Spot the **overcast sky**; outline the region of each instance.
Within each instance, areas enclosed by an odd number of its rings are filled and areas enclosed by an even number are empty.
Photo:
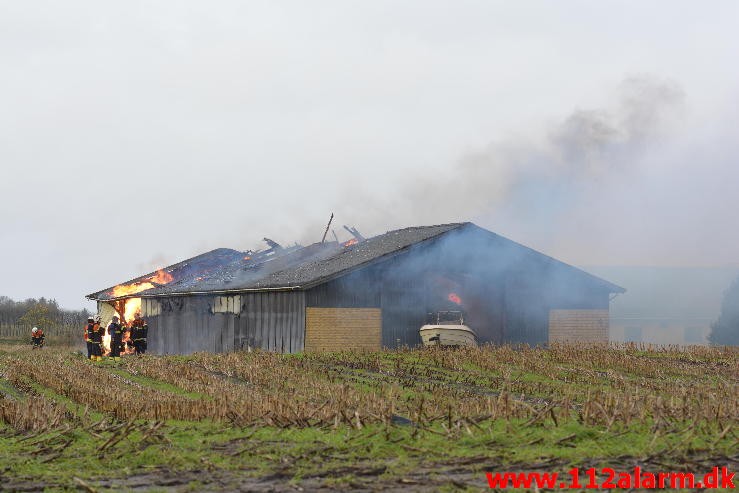
[[[736,226],[739,136],[739,2],[478,1],[192,2],[0,1],[0,294],[18,298],[48,296],[71,308],[87,306],[83,295],[214,247],[258,248],[264,235],[285,243],[318,241],[330,212],[336,213],[337,234],[346,223],[369,235],[408,225],[468,220],[576,265],[738,265],[739,230]]]

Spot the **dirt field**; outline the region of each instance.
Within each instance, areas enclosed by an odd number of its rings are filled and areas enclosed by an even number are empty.
[[[739,349],[558,346],[547,350],[498,347],[458,350],[409,350],[381,352],[286,355],[256,352],[215,355],[125,357],[120,363],[92,363],[71,349],[50,347],[37,352],[22,346],[0,345],[0,489],[11,491],[65,490],[194,491],[346,491],[436,491],[479,490],[488,487],[486,472],[544,471],[565,473],[568,469],[610,466],[617,470],[688,471],[703,473],[726,464],[735,471],[739,458],[736,426],[739,415]]]

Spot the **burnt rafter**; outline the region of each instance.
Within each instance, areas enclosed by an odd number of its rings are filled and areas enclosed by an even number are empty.
[[[283,249],[282,245],[271,239],[264,236],[263,240],[266,244],[267,243],[272,250],[279,250]]]
[[[350,227],[344,224],[343,228],[351,234],[356,240],[360,242],[365,240],[366,238],[354,227]]]

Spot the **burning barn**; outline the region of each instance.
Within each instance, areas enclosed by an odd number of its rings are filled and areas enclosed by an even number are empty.
[[[261,349],[284,352],[413,346],[420,344],[419,329],[426,323],[429,313],[453,309],[465,313],[465,324],[475,331],[479,342],[545,344],[552,341],[608,341],[610,296],[625,291],[620,287],[468,222],[442,225],[404,228],[366,239],[354,229],[349,229],[354,236],[349,242],[323,242],[305,246],[283,247],[267,238],[269,249],[255,252],[217,249],[86,297],[98,302],[99,313],[111,315],[117,311],[127,323],[138,310],[149,324],[149,351],[159,354]]]

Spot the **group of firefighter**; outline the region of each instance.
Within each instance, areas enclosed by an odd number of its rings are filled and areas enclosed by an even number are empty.
[[[124,344],[130,345],[136,354],[145,354],[147,347],[148,326],[138,313],[136,314],[135,318],[129,327],[122,325],[118,316],[113,316],[112,321],[106,329],[102,328],[100,316],[90,317],[84,331],[84,338],[87,344],[88,358],[93,361],[102,361],[104,353],[103,340],[106,331],[110,338],[110,353],[107,355],[115,361],[119,361],[121,354],[124,350]],[[128,339],[124,336],[128,331]]]

